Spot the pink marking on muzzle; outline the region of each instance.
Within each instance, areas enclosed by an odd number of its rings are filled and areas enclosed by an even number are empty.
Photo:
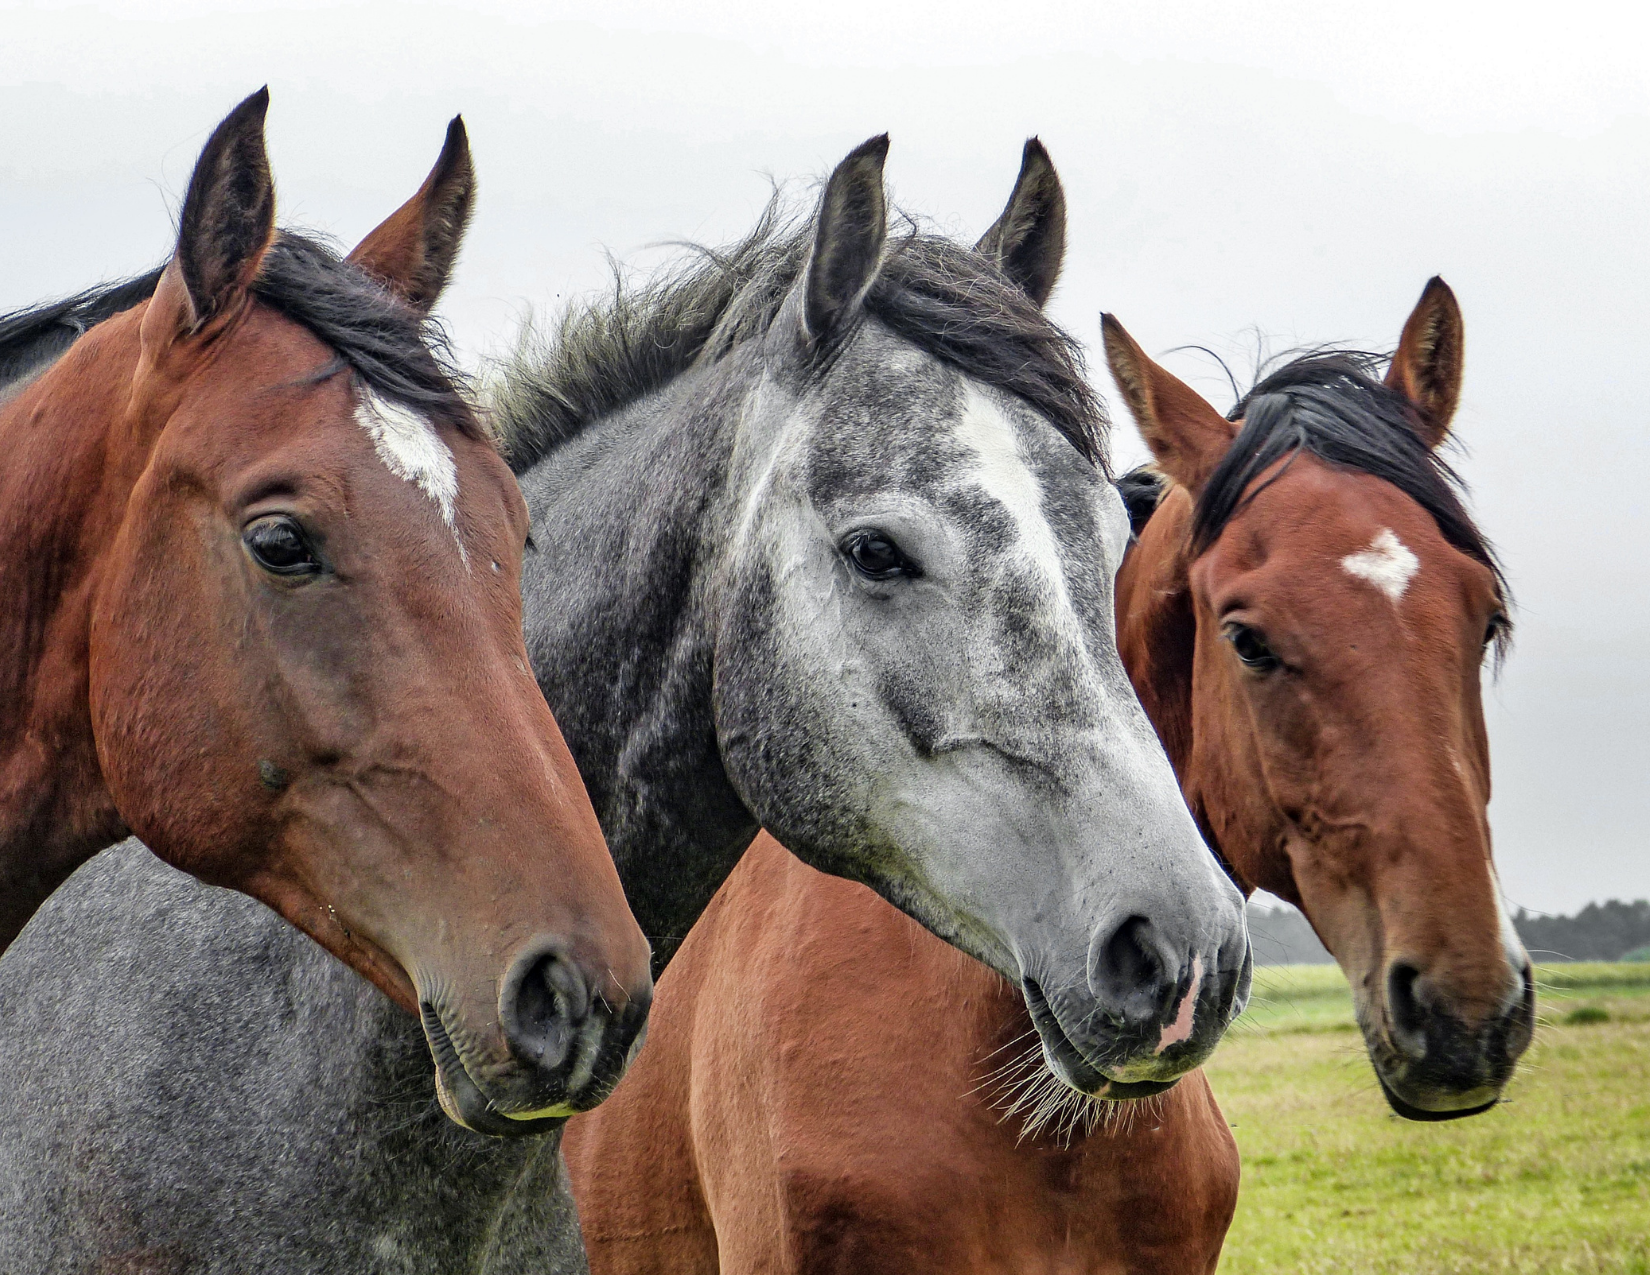
[[[1192,1035],[1198,993],[1203,969],[1201,957],[1195,955],[1192,967],[1192,978],[1188,989],[1180,1004],[1175,1021],[1162,1029],[1159,1043],[1153,1054],[1158,1056],[1168,1047],[1186,1040]]]

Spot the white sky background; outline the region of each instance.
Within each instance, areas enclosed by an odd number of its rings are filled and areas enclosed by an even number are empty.
[[[503,349],[524,312],[601,285],[604,249],[648,262],[667,239],[728,240],[748,227],[775,176],[814,178],[871,133],[891,131],[890,181],[897,201],[959,235],[978,235],[1004,203],[1027,134],[1047,142],[1072,200],[1070,251],[1055,314],[1085,341],[1097,344],[1097,312],[1112,309],[1150,351],[1204,343],[1248,370],[1258,330],[1275,349],[1331,339],[1387,349],[1429,275],[1440,272],[1458,292],[1468,321],[1468,383],[1457,428],[1478,514],[1505,557],[1520,603],[1518,645],[1488,704],[1495,767],[1497,855],[1509,900],[1542,911],[1569,911],[1594,898],[1650,896],[1643,813],[1650,784],[1650,508],[1643,356],[1650,334],[1650,20],[1642,5],[1391,3],[1371,7],[1289,2],[1117,4],[703,3],[656,1],[238,6],[204,3],[0,3],[0,312],[136,271],[166,256],[174,212],[200,144],[234,102],[266,81],[274,95],[268,126],[283,221],[355,241],[414,190],[436,155],[448,117],[464,112],[481,176],[478,216],[444,314],[465,356]],[[1205,360],[1163,356],[1225,409],[1231,397]],[[1122,460],[1142,455],[1126,412],[1114,407]]]

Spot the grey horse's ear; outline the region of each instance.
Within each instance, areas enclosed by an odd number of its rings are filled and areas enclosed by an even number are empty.
[[[813,246],[804,282],[803,317],[805,339],[814,344],[829,340],[852,317],[880,271],[887,234],[887,206],[882,174],[890,140],[884,133],[857,146],[833,171],[822,197]]]
[[[413,197],[366,237],[350,254],[348,259],[378,278],[421,313],[429,313],[447,284],[473,210],[475,193],[475,175],[463,117],[455,117],[449,124],[443,149],[427,179]]]
[[[1040,307],[1046,304],[1062,268],[1066,242],[1066,202],[1060,180],[1044,145],[1035,136],[1025,143],[1019,176],[1003,213],[978,242],[975,250],[987,256]]]

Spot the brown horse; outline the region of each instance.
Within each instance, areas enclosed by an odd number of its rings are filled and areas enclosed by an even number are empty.
[[[172,865],[261,899],[424,1021],[450,1116],[489,1133],[520,1133],[599,1101],[621,1072],[650,1000],[647,944],[635,924],[576,769],[526,663],[518,582],[528,514],[511,475],[431,348],[425,315],[445,284],[472,206],[474,179],[464,127],[456,119],[430,179],[344,262],[308,238],[276,231],[261,90],[229,114],[207,143],[189,184],[171,263],[133,283],[0,321],[0,594],[0,951],[69,873],[100,849],[134,832]]]
[[[1245,889],[1264,886],[1301,906],[1349,974],[1374,1067],[1395,1110],[1421,1120],[1468,1114],[1493,1102],[1531,1034],[1530,965],[1502,913],[1488,851],[1488,755],[1479,700],[1479,666],[1507,627],[1502,579],[1436,456],[1459,394],[1462,323],[1452,294],[1434,279],[1409,322],[1384,386],[1352,356],[1304,357],[1262,380],[1227,420],[1147,357],[1109,316],[1105,323],[1109,361],[1164,476],[1130,475],[1139,537],[1118,577],[1119,648],[1210,842]],[[809,870],[767,837],[751,848],[662,979],[650,1047],[612,1103],[569,1124],[565,1145],[594,1272],[1206,1272],[1214,1270],[1237,1197],[1237,1150],[1201,1071],[1150,1103],[1101,1106],[1058,1087],[1043,1068],[1020,1000],[999,977],[934,940],[868,891]]]
[[[593,1275],[751,1275],[756,1272],[861,1275],[973,1272],[1203,1272],[1212,1270],[1237,1199],[1238,1152],[1200,1069],[1157,1098],[1117,1105],[1117,1115],[1093,1133],[1067,1131],[1059,1117],[1027,1137],[1021,1119],[1004,1117],[1016,1083],[1048,1081],[1031,1102],[1062,1091],[1043,1064],[1023,1001],[1012,984],[922,930],[863,886],[816,872],[764,834],[750,847],[661,977],[646,1048],[607,1104],[568,1123],[563,1144]],[[1105,1106],[1064,1089],[1105,1122]]]

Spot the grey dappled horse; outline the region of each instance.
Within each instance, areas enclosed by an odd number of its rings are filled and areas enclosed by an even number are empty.
[[[838,166],[813,221],[794,231],[768,218],[748,240],[645,289],[569,316],[552,345],[510,367],[494,404],[533,516],[524,587],[529,654],[591,793],[634,909],[662,964],[762,824],[815,866],[859,879],[1023,988],[1051,1067],[1076,1088],[1135,1096],[1157,1092],[1204,1058],[1247,994],[1249,963],[1238,894],[1203,847],[1114,649],[1111,582],[1129,533],[1126,511],[1100,467],[1102,421],[1070,342],[1040,312],[1063,253],[1063,201],[1041,148],[1031,146],[1010,206],[975,251],[910,229],[889,243],[881,174],[887,139],[874,139]],[[121,851],[71,881],[0,965],[0,1065],[15,1082],[0,1104],[0,1267],[20,1273],[129,1260],[175,1271],[537,1271],[578,1269],[576,1229],[559,1176],[556,1138],[493,1142],[438,1123],[415,1027],[314,949],[249,908]]]

